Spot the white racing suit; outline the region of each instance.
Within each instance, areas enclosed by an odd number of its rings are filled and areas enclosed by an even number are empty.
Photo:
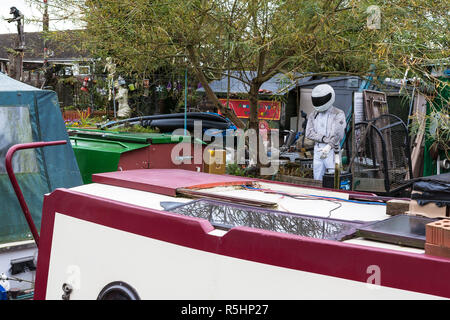
[[[313,161],[314,175],[314,180],[321,180],[327,169],[334,168],[334,149],[338,150],[345,133],[346,123],[346,118],[344,112],[333,106],[324,112],[320,112],[314,111],[309,115],[306,130],[306,138],[315,141],[314,150],[314,157]],[[321,159],[322,154],[321,150],[328,144],[332,147],[326,158]]]

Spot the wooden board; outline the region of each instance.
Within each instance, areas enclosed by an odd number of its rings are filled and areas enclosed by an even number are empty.
[[[419,128],[417,136],[415,138],[414,143],[412,147],[411,158],[412,165],[413,177],[409,177],[409,172],[407,178],[407,179],[411,179],[414,177],[418,177],[422,176],[423,172],[423,167],[424,163],[423,159],[424,155],[424,148],[423,144],[425,131],[426,127],[426,107],[427,103],[426,98],[422,95],[418,94],[415,98],[414,105],[414,115],[419,123]]]
[[[365,117],[367,121],[375,119],[379,117],[384,114],[389,114],[386,94],[382,92],[367,90],[363,90],[364,109]],[[393,161],[393,154],[392,149],[391,134],[390,129],[387,129],[382,132],[383,136],[384,140],[385,138],[387,159],[390,168]],[[375,151],[377,156],[377,160],[381,163],[383,156],[383,151],[381,142],[379,139],[375,139]],[[389,118],[379,120],[376,127],[381,128],[389,125]]]
[[[391,200],[390,200],[385,204],[387,204],[386,213],[391,216],[401,214],[406,214],[409,210],[410,205],[410,201],[408,200],[395,199]]]
[[[369,90],[363,90],[364,111],[364,115],[366,121],[372,120],[384,114],[388,114],[389,113],[386,95],[384,92],[381,92]]]

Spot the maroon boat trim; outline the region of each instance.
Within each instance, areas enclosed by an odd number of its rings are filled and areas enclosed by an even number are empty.
[[[450,298],[450,259],[434,257],[426,255],[311,238],[243,227],[233,228],[221,238],[207,233],[214,229],[209,222],[205,220],[147,208],[84,194],[69,190],[59,189],[46,197],[43,210],[41,241],[39,252],[36,280],[35,299],[45,299],[51,253],[55,213],[58,213],[104,226],[174,244],[226,256],[281,267],[361,282],[367,282],[369,277],[368,268],[375,265],[381,269],[381,286]]]
[[[45,142],[35,142],[31,143],[17,144],[9,148],[5,157],[5,167],[10,180],[26,220],[35,241],[37,247],[39,247],[39,234],[31,215],[20,187],[16,178],[14,172],[12,164],[12,159],[16,151],[27,149],[31,149],[49,146],[62,145],[68,142],[64,140],[59,141]]]

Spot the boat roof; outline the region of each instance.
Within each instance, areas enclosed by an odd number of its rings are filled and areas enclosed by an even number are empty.
[[[332,234],[328,233],[326,239],[335,240],[342,235],[341,230],[369,225],[382,221],[387,221],[392,217],[386,214],[386,204],[379,202],[353,200],[354,193],[318,188],[313,188],[269,181],[224,175],[217,175],[177,169],[145,169],[106,173],[93,175],[94,183],[72,188],[71,190],[95,196],[151,209],[167,211],[204,218],[205,207],[216,219],[208,219],[215,229],[210,233],[221,237],[234,226],[238,226],[242,223],[252,223],[246,226],[266,229],[272,231],[292,233],[293,228],[285,225],[312,223],[337,222],[341,228]],[[402,245],[369,239],[356,235],[349,238],[347,234],[338,239],[342,242],[360,246],[377,247],[407,252],[424,253],[422,248]],[[234,219],[233,224],[223,227],[224,219]],[[273,226],[268,228],[267,217]],[[333,228],[337,225],[328,224]]]
[[[31,91],[42,91],[42,90],[19,81],[12,78],[1,72],[0,73],[0,92]]]

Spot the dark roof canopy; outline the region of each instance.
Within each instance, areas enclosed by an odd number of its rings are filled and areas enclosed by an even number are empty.
[[[49,55],[48,60],[51,61],[71,61],[82,60],[88,58],[89,54],[87,51],[80,47],[80,43],[76,36],[79,31],[73,30],[53,32],[48,36],[47,46]],[[29,32],[25,34],[25,46],[24,61],[35,62],[44,61],[44,41],[46,37],[43,32]],[[13,48],[17,37],[17,33],[12,33],[8,34],[0,34],[0,59],[7,59],[9,50]]]

